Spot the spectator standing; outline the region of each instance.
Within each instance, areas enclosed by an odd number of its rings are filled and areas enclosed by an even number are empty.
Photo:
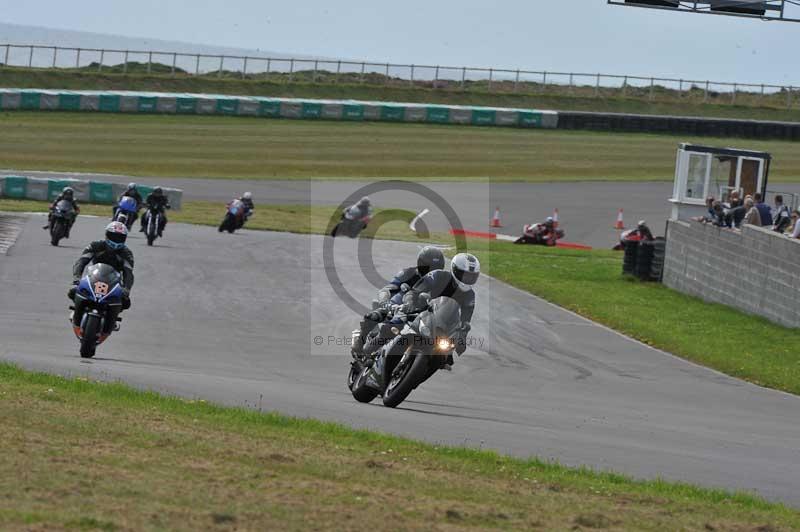
[[[758,210],[761,222],[761,226],[773,226],[773,221],[770,207],[767,204],[763,202],[763,196],[759,193],[754,194],[754,207]]]
[[[779,194],[775,196],[775,205],[772,211],[773,217],[773,230],[777,232],[782,233],[787,230],[792,222],[792,215],[789,208],[783,202],[783,196]]]

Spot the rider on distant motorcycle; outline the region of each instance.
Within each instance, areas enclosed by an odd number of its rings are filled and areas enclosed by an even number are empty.
[[[141,195],[138,191],[136,183],[131,182],[127,186],[126,190],[119,196],[117,203],[113,208],[113,212],[112,217],[115,218],[118,210],[118,205],[121,200],[125,197],[129,197],[133,198],[136,202],[137,207],[137,211],[134,215],[134,219],[131,223],[135,223],[136,219],[138,216],[138,211],[141,207],[143,203],[143,200]]]
[[[80,213],[80,209],[74,197],[74,190],[70,187],[65,187],[59,195],[54,200],[49,207],[48,224],[43,227],[45,229],[49,229],[51,225],[54,211],[56,206],[60,201],[65,200],[70,202],[74,211],[74,216],[70,219],[65,232],[64,238],[69,238],[70,230],[75,221],[76,217]]]
[[[84,268],[89,264],[108,264],[122,274],[122,310],[130,308],[130,291],[134,282],[133,268],[134,264],[133,254],[125,244],[128,232],[125,224],[118,222],[111,222],[106,226],[105,239],[91,242],[83,251],[73,268],[73,285],[68,292],[68,298],[74,302],[75,308],[73,319],[74,326],[80,326],[85,304],[82,299],[75,297],[78,285],[83,275]],[[110,333],[116,323],[117,313],[110,307],[110,313],[105,321],[105,328],[104,333]]]
[[[359,331],[353,331],[358,334],[354,339],[353,352],[360,354],[367,336],[385,317],[389,304],[402,304],[402,296],[406,292],[431,271],[443,269],[445,262],[444,256],[441,250],[432,246],[426,246],[417,255],[417,266],[403,269],[396,273],[392,281],[378,292],[376,302],[379,308],[365,315]]]
[[[249,217],[253,214],[254,210],[254,203],[252,199],[252,192],[245,192],[239,200],[244,204],[245,208],[244,219],[245,223]]]
[[[342,215],[342,219],[357,220],[362,220],[364,223],[364,227],[366,227],[366,223],[372,215],[371,203],[369,198],[365,196],[360,199],[357,203],[345,209]]]
[[[403,304],[397,309],[400,315],[414,314],[422,311],[426,302],[420,297],[423,292],[429,294],[429,301],[442,297],[448,297],[454,299],[460,306],[461,328],[460,336],[456,340],[456,351],[460,356],[466,350],[467,342],[467,334],[471,328],[470,323],[475,308],[475,294],[472,287],[477,282],[480,272],[480,263],[474,255],[467,253],[458,253],[451,261],[450,271],[442,270],[432,271],[426,275],[409,291],[403,296]],[[391,322],[380,325],[379,333],[368,340],[363,350],[367,355],[373,353],[393,337]],[[452,357],[448,357],[445,369],[449,369],[453,362]]]
[[[526,224],[523,229],[523,236],[518,239],[515,243],[539,244],[549,246],[555,246],[558,239],[563,237],[563,230],[557,228],[553,217],[547,217],[543,223],[531,224]]]
[[[149,210],[153,210],[161,214],[161,221],[158,228],[158,236],[161,237],[168,220],[165,213],[165,209],[170,209],[171,207],[167,196],[163,192],[162,187],[155,187],[152,192],[146,198],[145,203]],[[145,232],[145,216],[141,216],[141,223],[140,232]]]

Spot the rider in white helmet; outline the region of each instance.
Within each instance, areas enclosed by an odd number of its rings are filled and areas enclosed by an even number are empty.
[[[245,192],[239,200],[244,204],[246,210],[244,215],[245,221],[251,216],[254,210],[254,203],[252,199],[252,192]]]

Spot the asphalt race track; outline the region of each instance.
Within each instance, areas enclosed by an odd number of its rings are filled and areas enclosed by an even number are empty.
[[[457,213],[464,228],[476,231],[490,231],[488,224],[494,209],[499,206],[504,227],[496,232],[520,235],[524,224],[541,221],[558,207],[561,227],[567,232],[565,240],[608,249],[618,242],[619,232],[613,229],[619,207],[624,208],[625,227],[631,227],[640,219],[646,219],[655,235],[663,235],[666,221],[670,214],[670,205],[667,200],[672,194],[672,182],[642,182],[636,183],[614,182],[515,183],[447,182],[431,181],[422,183],[446,199]],[[83,174],[81,178],[124,183],[132,181],[145,184],[167,186],[182,189],[186,200],[218,201],[225,202],[245,191],[253,192],[256,204],[294,204],[337,205],[370,181],[305,181],[301,180],[287,181],[135,177],[101,174]],[[370,195],[376,206],[408,209],[418,211],[428,207],[432,212],[423,219],[431,231],[448,231],[451,225],[434,205],[412,193],[389,191]],[[80,175],[71,173],[10,171],[0,173],[44,177],[67,177]],[[800,194],[800,184],[774,184],[769,189]]]
[[[151,249],[137,232],[129,242],[137,260],[132,310],[124,313],[123,329],[98,348],[97,359],[82,361],[67,319],[67,292],[73,263],[85,243],[100,236],[106,220],[81,217],[70,240],[58,248],[50,246],[41,215],[28,217],[16,244],[0,260],[0,358],[30,368],[103,379],[121,379],[140,387],[224,403],[318,418],[444,443],[495,449],[521,456],[535,455],[573,465],[585,465],[650,478],[658,476],[710,486],[755,490],[768,498],[800,504],[800,398],[747,384],[647,347],[498,282],[481,278],[473,335],[478,343],[456,362],[453,373],[437,373],[396,410],[355,403],[344,384],[349,358],[347,346],[327,345],[348,336],[358,319],[328,284],[321,254],[326,237],[245,231],[232,235],[218,233],[213,228],[172,224]],[[358,300],[369,301],[374,291],[358,269],[357,241],[335,240],[336,267],[344,288]],[[383,276],[413,261],[417,248],[414,244],[375,241],[373,259]]]

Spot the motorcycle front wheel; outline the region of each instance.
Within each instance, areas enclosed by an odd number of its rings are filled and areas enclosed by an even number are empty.
[[[80,356],[83,358],[92,358],[95,354],[98,334],[100,330],[100,326],[101,322],[100,317],[94,314],[89,314],[86,318],[86,322],[83,331],[80,348]]]
[[[358,365],[361,368],[359,372],[356,376],[351,388],[351,392],[354,398],[359,402],[368,403],[375,399],[378,395],[377,391],[371,388],[366,385],[367,375],[369,368]]]
[[[59,242],[64,236],[66,232],[66,226],[64,221],[60,219],[53,220],[51,231],[51,244],[54,246],[58,246]]]
[[[412,354],[413,360],[404,362],[393,370],[386,389],[383,396],[383,404],[388,407],[393,408],[397,406],[404,401],[411,392],[422,382],[427,378],[429,369],[429,356],[420,351],[416,351]]]

